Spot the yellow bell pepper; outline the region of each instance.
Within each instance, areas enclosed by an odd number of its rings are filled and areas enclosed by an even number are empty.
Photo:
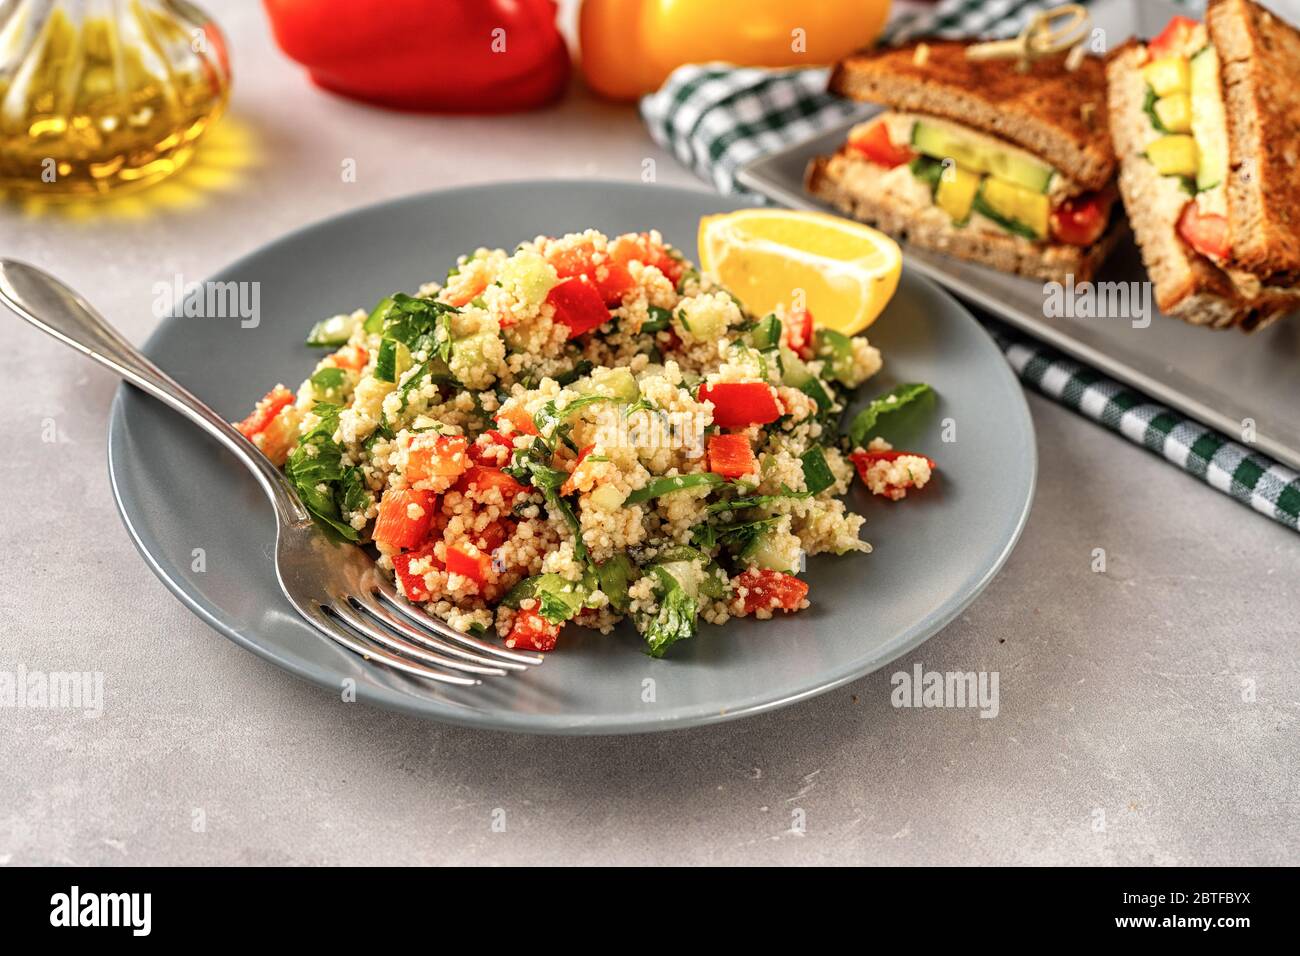
[[[887,21],[891,0],[822,0],[794,5],[786,0],[583,0],[578,24],[583,76],[591,87],[606,98],[629,100],[657,89],[672,70],[685,63],[723,61],[740,65],[778,67],[827,65],[876,40]]]

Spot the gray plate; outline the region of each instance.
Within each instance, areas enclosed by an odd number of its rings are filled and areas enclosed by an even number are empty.
[[[155,402],[124,385],[113,404],[109,437],[109,472],[120,512],[140,551],[165,584],[206,622],[242,646],[337,693],[344,678],[355,679],[360,700],[460,724],[550,733],[624,733],[692,726],[773,709],[833,688],[883,665],[937,632],[976,596],[1005,561],[1026,519],[1035,481],[1036,453],[1031,421],[1020,387],[991,339],[968,312],[932,282],[906,269],[897,296],[871,331],[886,356],[886,370],[863,391],[874,394],[899,381],[928,380],[942,396],[921,430],[896,436],[939,460],[940,478],[916,497],[895,505],[854,490],[849,502],[868,517],[867,536],[877,547],[873,555],[812,559],[809,575],[813,608],[787,619],[709,627],[658,662],[643,655],[630,625],[609,638],[570,627],[559,650],[535,671],[466,690],[429,687],[371,665],[323,640],[299,620],[278,590],[272,566],[273,516],[256,485],[215,443]],[[274,382],[298,383],[320,357],[301,343],[312,321],[443,275],[457,254],[482,246],[511,248],[523,238],[595,227],[612,234],[655,226],[693,258],[698,217],[738,206],[706,192],[612,183],[539,182],[496,185],[421,195],[361,209],[299,230],[228,267],[213,280],[261,282],[261,324],[241,330],[237,320],[169,318],[146,343],[145,352],[229,419],[240,418]],[[939,422],[955,419],[957,442],[941,444]],[[192,571],[194,548],[206,552],[206,572]],[[646,679],[654,680],[654,702],[644,702]]]
[[[1254,335],[1197,328],[1152,311],[1147,328],[1135,328],[1129,318],[1061,318],[1044,316],[1044,284],[904,245],[905,263],[1009,323],[1068,354],[1235,438],[1241,435],[1246,418],[1256,422],[1255,448],[1300,469],[1300,416],[1296,415],[1296,377],[1300,372],[1300,330],[1293,315]],[[741,183],[790,207],[835,211],[803,191],[803,174],[810,159],[836,151],[851,126],[880,109],[866,105],[860,116],[815,137],[752,161],[737,174]],[[1105,28],[1112,47],[1131,34],[1150,36],[1158,32],[1173,14],[1187,10],[1160,0],[1144,0],[1142,4],[1107,2],[1093,8],[1094,22]],[[1097,280],[1146,281],[1139,253],[1130,239],[1116,248]]]

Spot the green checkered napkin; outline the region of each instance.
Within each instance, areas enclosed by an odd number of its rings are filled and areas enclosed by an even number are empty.
[[[641,100],[641,113],[654,140],[723,193],[750,196],[756,203],[766,201],[737,187],[734,173],[749,160],[810,136],[853,115],[857,107],[825,92],[828,73],[826,69],[768,70],[707,64],[683,66],[670,75],[661,89]],[[1048,396],[1159,455],[1213,487],[1292,528],[1300,531],[1300,477],[1297,473],[1107,377],[997,323],[990,323],[995,337],[1019,378]],[[885,37],[892,43],[917,35],[966,36],[1011,36],[1017,34],[1036,11],[1057,5],[1060,0],[947,0],[920,13],[906,14],[892,21]]]

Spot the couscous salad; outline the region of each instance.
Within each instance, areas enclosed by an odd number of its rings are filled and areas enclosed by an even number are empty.
[[[935,463],[871,437],[877,418],[927,394],[924,384],[895,387],[838,429],[848,395],[881,369],[881,353],[866,340],[819,327],[806,310],[754,315],[653,232],[612,237],[589,232],[523,242],[514,252],[482,249],[461,258],[444,281],[385,298],[373,309],[328,318],[312,328],[307,344],[330,350],[296,393],[279,385],[258,403],[239,429],[283,469],[318,522],[349,541],[372,545],[406,597],[463,631],[498,634],[511,647],[551,651],[567,621],[608,633],[623,617],[631,617],[654,657],[697,633],[699,624],[808,608],[810,587],[799,577],[807,554],[868,552],[859,517],[841,501],[856,473],[871,492],[895,501],[930,481]]]

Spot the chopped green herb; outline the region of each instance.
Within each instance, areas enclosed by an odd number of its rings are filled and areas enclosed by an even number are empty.
[[[664,477],[654,479],[641,488],[630,493],[625,500],[624,505],[637,504],[666,494],[685,489],[709,485],[717,485],[726,481],[723,477],[711,472],[702,472],[684,475]]]
[[[821,447],[814,446],[801,456],[805,483],[808,492],[815,495],[834,485],[835,479],[825,459],[824,453]]]
[[[855,416],[847,429],[846,434],[852,447],[864,447],[872,432],[876,427],[881,416],[893,413],[907,405],[933,393],[931,387],[922,383],[908,383],[899,385],[875,399]]]

